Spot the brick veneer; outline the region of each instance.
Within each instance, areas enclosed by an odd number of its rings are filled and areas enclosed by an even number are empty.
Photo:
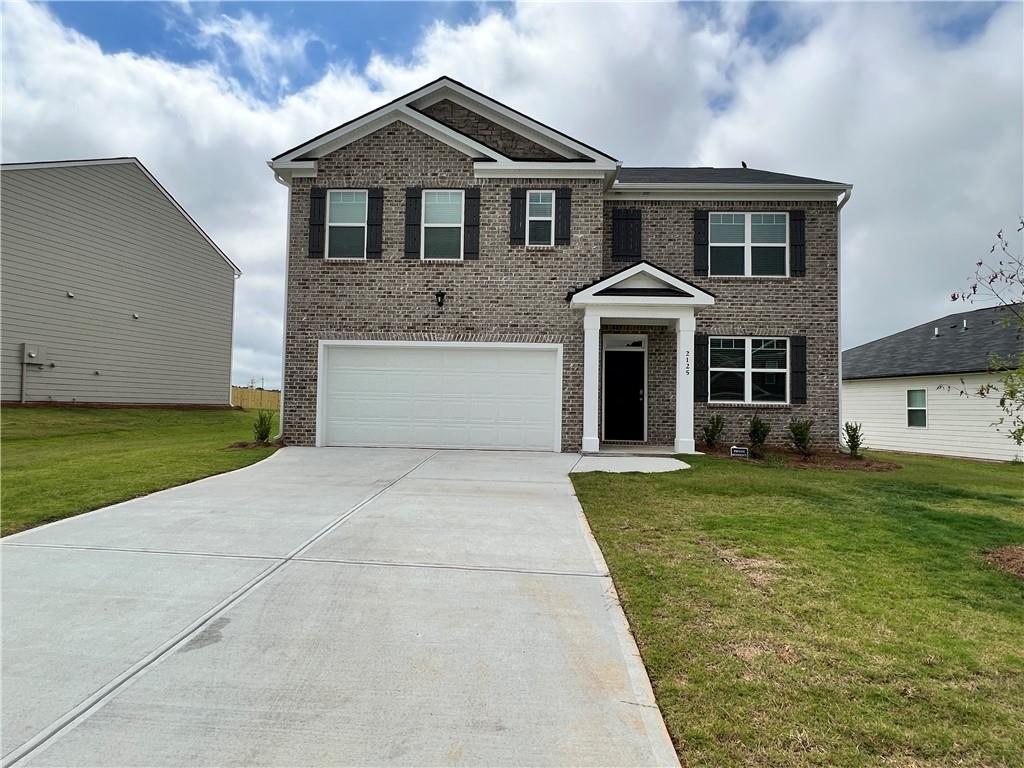
[[[547,148],[449,100],[442,100],[423,109],[423,113],[443,124],[472,138],[485,146],[497,151],[514,160],[561,160],[561,156]]]
[[[600,180],[475,180],[472,159],[398,121],[319,160],[317,178],[294,178],[291,190],[284,387],[284,439],[291,444],[310,445],[315,441],[317,356],[319,339],[348,339],[549,342],[563,343],[563,450],[578,450],[582,440],[582,324],[564,299],[570,286],[587,284],[600,276],[603,203]],[[481,187],[480,257],[478,261],[428,262],[403,259],[405,188],[452,188]],[[384,187],[383,259],[363,262],[328,261],[308,258],[309,189],[313,185],[331,188]],[[571,245],[542,248],[509,245],[510,188],[514,186],[550,188],[554,185],[573,187]],[[447,292],[445,307],[438,309],[433,294],[440,288]]]
[[[663,268],[715,295],[716,304],[697,313],[697,332],[715,335],[779,336],[802,335],[807,336],[807,405],[767,405],[755,406],[695,403],[695,438],[700,441],[701,429],[713,413],[720,413],[726,420],[725,440],[745,443],[748,423],[754,412],[773,425],[770,442],[783,442],[790,419],[814,418],[814,437],[818,444],[833,446],[838,442],[839,419],[838,332],[838,215],[835,202],[805,201],[751,202],[629,201],[614,200],[605,202],[604,245],[604,271],[607,275],[632,263],[611,258],[611,211],[615,206],[641,209],[642,258]],[[785,211],[802,208],[806,213],[806,276],[801,278],[693,277],[693,212],[697,209],[713,211]],[[649,423],[674,422],[674,414],[662,411],[674,407],[674,402],[652,401],[649,406]],[[666,354],[666,361],[674,367],[674,346]]]

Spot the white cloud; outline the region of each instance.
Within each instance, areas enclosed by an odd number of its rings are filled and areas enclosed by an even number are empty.
[[[811,29],[801,43],[775,58],[740,37],[749,8],[729,3],[723,10],[662,4],[522,5],[505,14],[484,7],[475,23],[425,29],[418,47],[402,60],[375,55],[363,70],[338,60],[306,89],[280,92],[281,79],[300,61],[308,32],[280,33],[258,16],[188,16],[198,35],[216,52],[211,62],[186,66],[132,53],[104,53],[95,42],[65,28],[44,7],[6,3],[3,10],[3,160],[10,161],[135,154],[144,162],[245,272],[237,287],[235,381],[264,376],[269,386],[279,382],[286,190],[274,182],[263,161],[280,151],[446,73],[632,164],[749,164],[853,182],[857,190],[844,218],[844,306],[846,339],[860,341],[942,313],[945,293],[960,286],[974,255],[987,249],[989,235],[1021,211],[1021,6],[1002,8],[983,33],[960,47],[928,35],[922,9],[870,4],[787,8],[787,23]],[[245,68],[257,83],[247,88],[231,75]],[[709,97],[727,95],[724,112],[708,108]]]

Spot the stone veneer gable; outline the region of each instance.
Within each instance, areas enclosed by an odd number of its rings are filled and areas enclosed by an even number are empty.
[[[559,160],[563,159],[560,155],[538,143],[449,100],[442,100],[421,110],[424,114],[441,123],[472,138],[487,147],[515,160]]]

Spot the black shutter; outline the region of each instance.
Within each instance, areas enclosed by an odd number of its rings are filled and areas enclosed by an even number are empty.
[[[524,245],[526,236],[526,188],[512,188],[511,193],[510,218],[510,244],[515,245]]]
[[[790,277],[804,277],[806,273],[806,246],[805,223],[805,210],[790,210],[789,215],[790,245]]]
[[[642,250],[641,211],[636,209],[613,208],[612,223],[612,259],[640,259]]]
[[[421,254],[420,240],[421,232],[421,219],[422,189],[418,187],[410,187],[406,189],[405,214],[405,235],[404,258],[409,259],[419,259]]]
[[[707,334],[695,334],[694,339],[695,343],[694,382],[694,402],[708,402],[709,366],[709,338]]]
[[[309,225],[308,240],[308,258],[324,258],[325,244],[326,189],[321,187],[311,187],[310,194]]]
[[[790,336],[790,372],[791,376],[790,393],[792,404],[807,404],[807,344],[805,336]]]
[[[694,210],[693,236],[694,268],[693,275],[698,276],[709,276],[709,245],[708,212],[704,210]]]
[[[571,188],[558,188],[555,194],[555,204],[554,241],[555,245],[569,245],[571,241],[571,198],[572,192]]]
[[[382,259],[383,194],[383,188],[370,188],[367,194],[367,218],[366,259]]]
[[[477,260],[479,256],[480,195],[480,187],[471,187],[464,190],[464,232],[463,257],[467,260]]]

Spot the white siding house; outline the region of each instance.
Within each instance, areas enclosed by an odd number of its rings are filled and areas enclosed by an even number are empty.
[[[1023,449],[1008,437],[1007,427],[994,425],[1002,415],[997,396],[984,398],[975,394],[982,385],[996,382],[999,377],[987,371],[993,354],[1006,358],[1024,353],[1024,339],[1012,313],[1002,308],[989,308],[949,316],[843,352],[842,420],[862,423],[867,448],[994,460],[1024,460]]]
[[[3,252],[0,280],[0,382],[3,402],[135,404],[229,405],[234,289],[239,271],[136,158],[115,158],[103,160],[3,165],[0,174],[0,246]]]

